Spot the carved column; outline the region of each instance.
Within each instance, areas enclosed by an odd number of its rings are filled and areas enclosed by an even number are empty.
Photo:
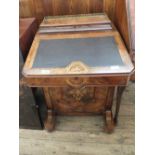
[[[117,91],[116,105],[116,108],[114,120],[114,121],[117,126],[118,119],[118,115],[120,107],[120,106],[122,95],[125,89],[125,86],[118,86]]]
[[[113,101],[114,91],[115,87],[110,87],[109,86],[108,91],[106,102],[105,108],[106,110],[104,112],[105,126],[104,131],[108,133],[112,133],[114,129],[114,123],[112,111],[112,107]]]
[[[52,104],[49,92],[49,88],[48,87],[44,87],[43,89],[46,102],[47,110],[47,117],[44,123],[44,126],[46,130],[51,131],[54,129],[55,125],[55,118],[53,104]]]

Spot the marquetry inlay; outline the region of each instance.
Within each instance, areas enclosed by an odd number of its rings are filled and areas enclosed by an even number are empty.
[[[87,73],[89,69],[89,67],[87,65],[80,61],[76,61],[71,63],[65,68],[66,73]]]

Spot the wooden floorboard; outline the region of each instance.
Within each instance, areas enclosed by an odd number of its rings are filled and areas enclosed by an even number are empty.
[[[119,122],[113,134],[107,134],[103,132],[103,128],[104,124],[101,116],[89,116],[81,117],[83,116],[78,117],[76,116],[72,117],[66,116],[59,116],[57,119],[57,123],[55,131],[51,133],[49,133],[44,130],[43,131],[37,130],[31,130],[21,129],[19,130],[20,142],[20,155],[134,155],[134,148],[135,144],[134,142],[135,132],[134,128],[135,124],[134,109],[134,84],[130,83],[130,84],[123,96],[122,104],[120,109]]]

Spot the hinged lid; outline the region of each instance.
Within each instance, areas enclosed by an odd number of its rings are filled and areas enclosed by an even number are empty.
[[[133,70],[133,66],[131,62],[130,58],[118,32],[114,29],[109,30],[105,30],[86,32],[82,32],[66,33],[62,32],[56,33],[38,33],[34,40],[27,59],[22,73],[26,76],[52,76],[75,75],[92,75],[99,74],[97,75],[118,74],[129,74]],[[54,18],[53,21],[55,21],[54,24],[48,22],[49,26],[58,25],[58,23],[62,23],[63,18],[60,18],[60,21]],[[66,21],[71,21],[68,23],[65,24],[77,23],[78,20],[70,20],[66,16]],[[88,20],[84,16],[82,21],[88,21],[91,17],[92,19],[95,17],[88,16]],[[41,27],[45,24],[45,18],[41,26]],[[82,17],[76,18],[81,20]],[[100,23],[104,17],[100,19]]]

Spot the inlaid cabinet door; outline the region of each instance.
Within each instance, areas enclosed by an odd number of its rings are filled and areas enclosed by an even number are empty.
[[[79,88],[73,87],[54,88],[49,88],[50,98],[51,96],[51,102],[53,103],[54,107],[56,113],[61,114],[101,114],[103,111],[105,107],[106,100],[106,96],[108,89],[108,87],[92,87],[84,86]]]

